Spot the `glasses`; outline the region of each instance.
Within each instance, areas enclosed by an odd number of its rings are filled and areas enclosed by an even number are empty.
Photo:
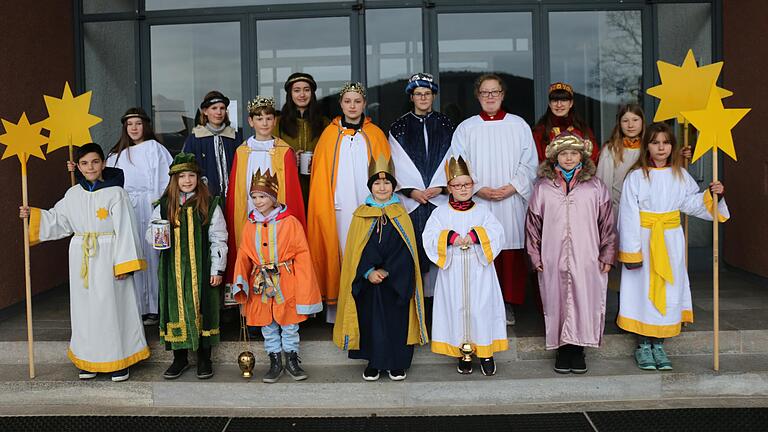
[[[483,98],[489,98],[493,97],[494,98],[499,97],[502,93],[503,95],[503,90],[494,90],[492,91],[480,91],[479,90],[478,95]]]
[[[461,190],[470,189],[472,188],[474,184],[473,182],[468,182],[470,183],[455,184],[451,185],[450,183],[449,185],[450,187],[457,190]]]
[[[433,93],[431,92],[417,93],[415,92],[411,94],[414,98],[418,98],[425,99],[429,98],[433,96]]]

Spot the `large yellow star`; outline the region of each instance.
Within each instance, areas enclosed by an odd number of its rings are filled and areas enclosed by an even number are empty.
[[[49,116],[43,123],[43,127],[50,131],[49,143],[47,147],[48,153],[57,149],[71,145],[79,146],[91,142],[92,140],[89,128],[99,123],[102,119],[89,113],[92,91],[87,92],[74,98],[69,85],[65,83],[64,91],[61,99],[50,96],[44,96],[45,102]]]
[[[22,113],[18,123],[14,124],[2,118],[2,123],[5,130],[4,134],[0,136],[0,142],[7,146],[1,159],[5,159],[16,154],[24,167],[30,155],[45,159],[41,146],[48,141],[46,137],[40,134],[42,128],[40,122],[33,124],[29,123],[26,113]]]
[[[687,54],[681,66],[678,66],[658,60],[657,65],[662,84],[646,90],[648,94],[661,100],[653,120],[657,122],[677,118],[679,122],[683,122],[682,111],[702,110],[706,107],[711,87],[716,86],[716,82],[724,62],[719,62],[704,66],[698,67],[692,50],[688,50]],[[717,88],[721,98],[731,96],[732,92],[721,88]]]
[[[713,85],[709,93],[709,99],[705,109],[693,111],[683,111],[682,114],[700,133],[692,160],[695,161],[710,149],[716,150],[720,149],[733,159],[737,160],[731,130],[750,110],[749,108],[724,109],[718,89]]]

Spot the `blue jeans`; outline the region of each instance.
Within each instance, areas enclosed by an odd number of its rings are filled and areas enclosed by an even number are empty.
[[[267,353],[279,353],[283,351],[287,353],[292,352],[298,352],[300,339],[299,336],[299,324],[291,324],[283,326],[279,325],[275,320],[270,325],[261,327],[262,334],[264,338],[265,349]]]

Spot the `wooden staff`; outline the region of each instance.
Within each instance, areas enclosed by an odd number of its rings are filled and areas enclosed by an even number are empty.
[[[29,373],[30,379],[35,378],[34,352],[33,345],[32,306],[30,259],[29,224],[29,217],[24,217],[23,222],[24,246],[25,270],[25,284],[26,306],[27,329],[28,345]],[[27,169],[27,154],[23,155],[24,160],[21,164],[22,182],[22,202],[24,207],[28,206]]]
[[[74,159],[72,140],[72,138],[70,134],[68,138],[69,162],[74,163],[73,159]],[[74,171],[69,171],[71,186],[75,186],[75,175]]]
[[[718,199],[718,194],[712,193],[713,203],[713,209],[712,213],[713,219],[713,339],[713,369],[719,372],[719,233],[718,228],[719,224]],[[717,146],[713,146],[713,182],[718,182],[718,169]]]
[[[689,242],[689,218],[687,214],[684,217],[683,225],[684,229],[684,241],[685,261],[686,271],[688,270],[689,256],[688,250]],[[683,146],[684,148],[689,146],[689,123],[687,119],[684,119],[683,126]],[[689,159],[685,157],[684,163],[684,167],[687,171],[689,164]]]

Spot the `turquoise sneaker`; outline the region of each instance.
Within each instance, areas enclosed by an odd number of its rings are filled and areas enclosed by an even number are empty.
[[[653,357],[655,361],[656,369],[663,371],[668,371],[673,369],[671,362],[668,357],[663,347],[663,344],[654,344],[652,350]]]
[[[654,358],[650,344],[640,344],[635,351],[635,359],[639,368],[643,370],[657,370],[657,364]]]

